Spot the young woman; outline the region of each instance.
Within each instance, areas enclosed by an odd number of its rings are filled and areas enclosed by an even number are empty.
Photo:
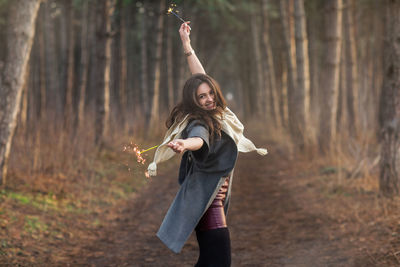
[[[183,89],[182,101],[173,109],[166,123],[168,130],[163,142],[157,149],[153,163],[148,168],[150,175],[156,175],[156,164],[172,157],[174,153],[183,154],[178,179],[181,186],[163,221],[157,235],[171,250],[178,253],[192,232],[195,229],[200,251],[199,258],[195,266],[230,266],[231,260],[230,237],[225,218],[229,202],[233,171],[239,151],[244,152],[256,151],[263,156],[268,152],[264,149],[257,149],[252,142],[243,136],[243,126],[234,114],[227,108],[223,95],[217,82],[206,74],[202,65],[196,56],[190,44],[190,32],[189,21],[181,25],[179,32],[192,76],[186,82]]]

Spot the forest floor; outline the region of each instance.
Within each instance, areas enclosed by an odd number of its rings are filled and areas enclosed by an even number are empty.
[[[335,169],[317,160],[309,160],[296,157],[290,160],[282,146],[259,138],[257,144],[267,144],[270,153],[264,158],[255,153],[241,154],[235,170],[230,210],[227,220],[231,235],[232,255],[232,266],[400,266],[400,219],[399,199],[380,198],[376,191],[347,186],[346,181],[338,182]],[[29,199],[27,190],[11,186],[2,191],[0,207],[0,266],[193,266],[198,256],[198,247],[193,233],[180,254],[175,254],[166,248],[155,234],[178,189],[177,172],[178,161],[160,165],[159,176],[127,185],[126,180],[132,177],[123,166],[116,164],[122,159],[117,153],[102,157],[105,161],[102,171],[114,167],[114,172],[97,175],[91,183],[89,200],[74,201],[66,194],[62,203],[60,195]],[[106,177],[112,177],[111,182]]]

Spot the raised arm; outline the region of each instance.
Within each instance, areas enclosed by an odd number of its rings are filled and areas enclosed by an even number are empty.
[[[187,59],[187,60],[191,74],[201,73],[206,74],[206,73],[201,63],[197,57],[190,43],[190,26],[187,24],[191,23],[189,21],[182,24],[179,30],[180,35],[185,55],[186,55]]]

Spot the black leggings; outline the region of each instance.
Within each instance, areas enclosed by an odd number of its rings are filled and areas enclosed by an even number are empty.
[[[196,230],[196,236],[198,241],[200,253],[198,261],[194,267],[229,267],[231,264],[231,258],[230,237],[228,227],[223,227],[225,228],[221,228],[204,231]]]

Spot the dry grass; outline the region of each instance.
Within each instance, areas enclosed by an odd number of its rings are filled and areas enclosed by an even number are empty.
[[[101,151],[94,145],[94,127],[89,123],[82,130],[75,134],[64,130],[61,125],[42,122],[36,124],[28,130],[19,128],[16,132],[10,157],[8,177],[4,189],[0,191],[0,263],[31,265],[57,261],[56,257],[66,257],[73,251],[62,251],[65,247],[74,248],[81,238],[96,238],[96,232],[114,216],[112,211],[131,198],[146,184],[147,180],[144,175],[145,165],[138,164],[135,157],[131,154],[123,152],[124,145],[133,142],[146,147],[155,143],[159,136],[146,134],[141,127],[134,129],[122,129],[116,123],[112,127]]]
[[[262,144],[278,144],[278,153],[282,154],[286,158],[290,160],[306,160],[317,166],[323,174],[329,174],[332,178],[331,183],[335,186],[339,186],[366,192],[373,192],[379,195],[379,181],[378,177],[379,165],[379,146],[376,140],[376,136],[374,131],[365,131],[356,138],[349,136],[347,131],[343,131],[338,134],[335,142],[330,151],[324,154],[320,153],[316,138],[315,128],[307,138],[306,143],[308,144],[305,149],[301,150],[292,142],[290,135],[286,129],[277,128],[267,123],[261,123],[256,119],[247,123],[246,132],[251,135],[256,136]]]
[[[122,152],[124,144],[132,142],[140,144],[143,149],[158,144],[164,131],[163,127],[147,133],[142,125],[132,129],[120,129],[117,123],[113,125],[104,147],[100,152],[92,141],[94,136],[93,125],[89,125],[74,138],[63,130],[61,125],[37,124],[29,131],[17,130],[10,160],[9,177],[6,187],[0,194],[0,226],[3,230],[0,236],[0,259],[7,259],[9,263],[15,262],[33,264],[38,258],[46,261],[46,257],[67,257],[75,251],[57,251],[58,247],[71,247],[82,238],[90,239],[97,236],[96,232],[114,215],[110,211],[134,195],[146,182],[143,165],[138,165],[132,155]],[[293,186],[293,190],[303,196],[298,199],[314,213],[324,213],[337,222],[338,227],[326,230],[333,242],[340,240],[359,246],[362,253],[370,255],[368,263],[376,265],[399,262],[400,254],[399,238],[400,234],[400,198],[384,199],[379,194],[376,158],[378,154],[378,148],[373,134],[365,134],[356,140],[342,134],[338,138],[334,149],[323,157],[319,154],[316,145],[309,147],[305,153],[297,151],[286,131],[258,121],[246,122],[245,134],[260,147],[275,148],[269,153],[278,153],[283,160],[288,162],[288,166],[281,172],[293,180],[288,186]],[[56,258],[48,262],[57,262]],[[137,126],[145,123],[137,122]]]
[[[307,149],[305,153],[296,150],[294,145],[290,143],[289,135],[283,130],[270,127],[266,129],[262,125],[251,122],[247,128],[255,136],[264,130],[264,134],[259,138],[259,143],[268,145],[272,143],[279,144],[276,153],[280,153],[283,159],[288,161],[289,167],[284,172],[296,180],[288,184],[295,192],[299,192],[298,200],[314,214],[326,214],[333,220],[337,222],[338,227],[326,230],[332,242],[340,242],[358,246],[361,260],[355,262],[356,266],[400,266],[400,197],[388,198],[381,196],[379,189],[379,146],[374,132],[365,132],[356,138],[351,137],[344,132],[339,134],[332,150],[324,156],[320,154],[316,145]],[[368,254],[367,261],[362,257]]]
[[[73,179],[80,176],[87,176],[87,172],[93,169],[93,161],[104,152],[111,151],[117,153],[122,152],[125,145],[131,142],[139,144],[144,148],[159,141],[162,129],[153,129],[150,134],[144,130],[144,121],[136,121],[136,128],[122,127],[115,122],[111,122],[109,133],[101,150],[94,143],[95,132],[94,131],[94,120],[88,118],[84,128],[75,132],[64,129],[62,123],[46,122],[37,122],[28,129],[17,129],[14,139],[9,164],[9,180],[6,186],[11,187],[18,186],[12,181],[17,177],[21,177],[29,183],[31,188],[37,186],[37,190],[50,190],[54,192],[58,192],[62,189],[56,187],[64,184],[64,180]],[[55,184],[48,184],[41,189],[41,181],[46,177],[51,177]]]

